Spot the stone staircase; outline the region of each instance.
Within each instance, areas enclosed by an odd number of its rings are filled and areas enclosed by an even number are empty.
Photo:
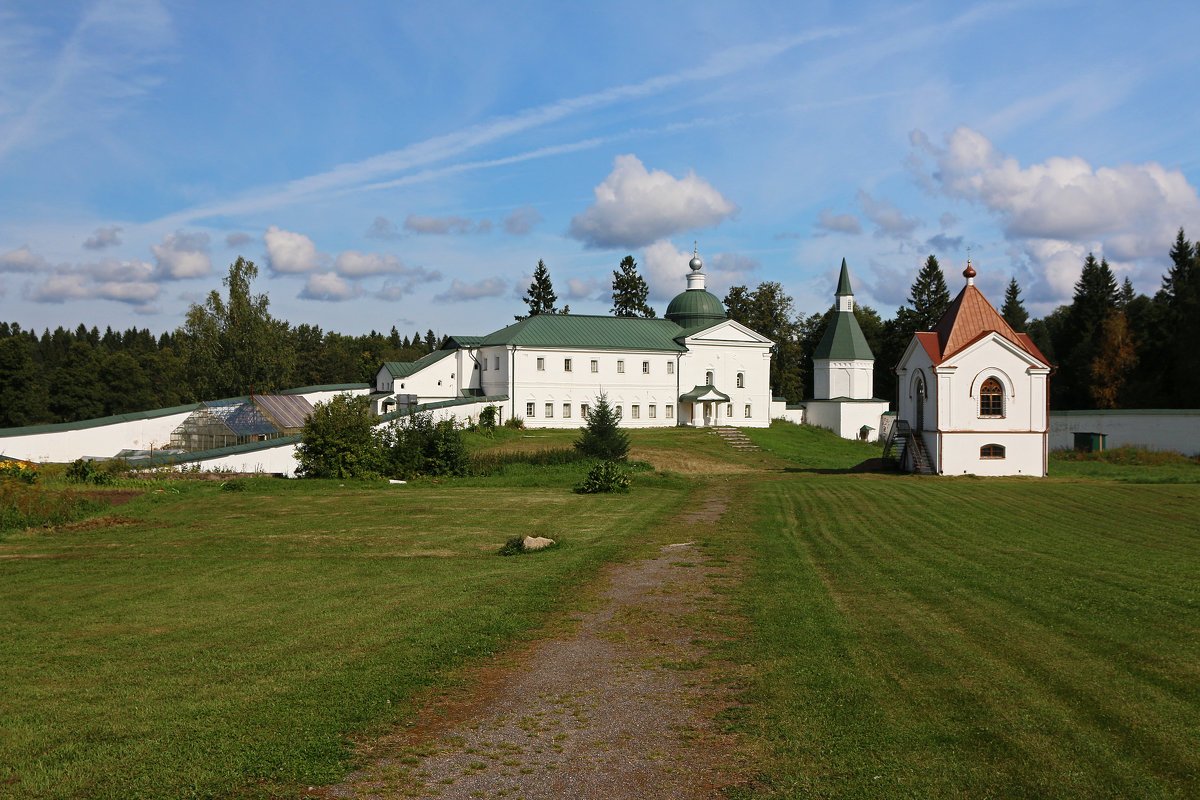
[[[744,451],[757,451],[761,449],[748,439],[742,431],[736,428],[730,427],[715,427],[711,431],[719,436],[735,450]]]

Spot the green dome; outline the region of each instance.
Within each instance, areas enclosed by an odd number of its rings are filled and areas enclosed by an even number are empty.
[[[689,289],[677,295],[670,303],[664,315],[666,319],[674,322],[682,328],[689,329],[712,324],[725,320],[727,315],[721,301],[713,294],[703,289]]]

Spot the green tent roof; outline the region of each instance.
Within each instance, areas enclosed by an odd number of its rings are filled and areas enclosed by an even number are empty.
[[[482,338],[478,346],[512,345],[532,347],[575,347],[596,349],[654,350],[676,352],[684,352],[686,348],[674,340],[683,332],[680,326],[666,319],[622,318],[606,316],[539,314],[517,322]]]
[[[714,395],[719,398],[723,402],[728,402],[731,397],[710,385],[697,385],[690,391],[680,395],[679,400],[686,402],[695,402],[708,395]]]
[[[859,360],[873,360],[874,358],[859,324],[852,311],[838,311],[834,315],[820,342],[812,354],[812,359]]]
[[[844,258],[842,259],[839,281],[835,296],[852,296],[853,292],[851,286],[847,265]]]

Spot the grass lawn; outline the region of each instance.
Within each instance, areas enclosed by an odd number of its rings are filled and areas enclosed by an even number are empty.
[[[1200,795],[1200,489],[1196,463],[1053,460],[1049,479],[977,479],[848,472],[880,450],[812,428],[779,425],[747,433],[763,450],[735,453],[710,431],[681,429],[633,431],[631,458],[654,467],[637,472],[631,495],[581,496],[569,492],[587,468],[583,462],[507,466],[494,476],[390,485],[254,479],[239,493],[201,482],[165,482],[100,519],[0,535],[0,798],[141,798],[294,796],[294,787],[339,780],[349,768],[350,742],[406,719],[414,695],[457,680],[461,669],[532,635],[577,600],[604,564],[651,547],[666,521],[709,481],[728,485],[739,503],[702,545],[745,565],[741,627],[725,646],[729,658],[747,667],[745,707],[728,711],[729,723],[743,734],[763,797],[1192,797]],[[529,430],[473,438],[474,450],[533,451],[568,448],[578,432]],[[501,559],[494,550],[518,532],[559,538],[562,546],[540,554]]]
[[[577,496],[564,489],[511,489],[496,481],[488,486],[427,484],[403,487],[255,479],[243,493],[190,482],[141,497],[104,520],[10,534],[0,545],[0,797],[150,798],[269,794],[271,784],[320,783],[343,777],[349,738],[403,718],[406,699],[423,687],[451,678],[453,669],[527,634],[609,561],[628,551],[630,539],[673,511],[685,497],[679,489],[647,489],[626,496]],[[562,540],[554,550],[512,559],[493,555],[505,539],[522,532]]]
[[[756,483],[754,514],[736,525],[746,534],[753,573],[742,594],[753,636],[731,644],[731,656],[756,668],[741,728],[757,749],[762,795],[788,797],[1196,797],[1200,786],[1200,485],[1126,485],[1095,480],[934,478],[880,475],[829,475],[816,472]]]

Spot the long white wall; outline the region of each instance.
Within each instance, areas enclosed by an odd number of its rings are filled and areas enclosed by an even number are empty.
[[[1177,451],[1189,456],[1200,455],[1200,409],[1130,409],[1095,411],[1063,411],[1050,413],[1050,449],[1055,450],[1074,448],[1074,432],[1107,434],[1106,446],[1110,448],[1128,445],[1144,447],[1152,450]]]
[[[166,414],[151,412],[146,415],[129,414],[78,423],[68,423],[17,429],[0,430],[0,455],[41,463],[69,462],[82,457],[108,458],[125,449],[160,449],[169,446],[171,434],[199,404],[181,407]],[[303,387],[287,393],[303,396],[311,403],[324,402],[337,394],[348,393],[353,395],[368,394],[369,387],[322,387]]]

